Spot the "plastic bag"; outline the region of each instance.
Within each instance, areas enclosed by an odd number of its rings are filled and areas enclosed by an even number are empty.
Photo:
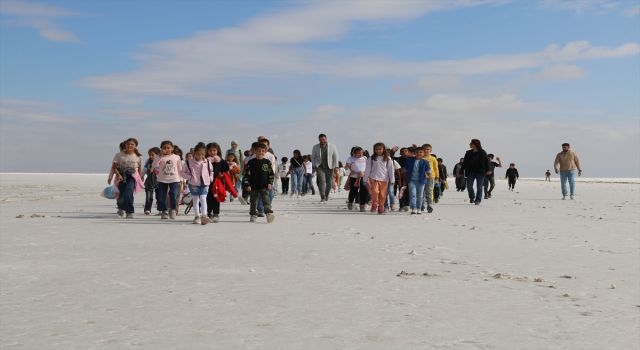
[[[118,198],[120,193],[118,188],[115,184],[107,187],[101,192],[101,196],[108,199],[116,199]]]

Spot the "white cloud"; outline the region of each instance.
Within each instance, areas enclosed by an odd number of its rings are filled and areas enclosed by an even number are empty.
[[[613,13],[618,13],[622,12],[624,7],[634,3],[633,1],[613,0],[541,0],[539,3],[540,7],[547,9],[559,11],[570,11],[579,14],[600,14],[598,15]]]
[[[187,38],[164,41],[148,45],[145,51],[135,56],[140,65],[135,70],[85,78],[80,83],[86,87],[108,93],[117,98],[143,96],[183,97],[232,102],[276,102],[284,99],[275,89],[259,90],[256,83],[267,80],[319,76],[335,79],[358,79],[383,78],[420,79],[416,85],[438,92],[461,83],[461,77],[541,68],[548,69],[562,64],[583,60],[612,58],[640,54],[640,44],[629,43],[614,47],[597,47],[586,41],[569,42],[562,46],[553,43],[541,51],[499,55],[489,55],[457,60],[401,60],[368,54],[354,55],[350,53],[328,53],[303,47],[304,44],[320,41],[338,40],[346,34],[353,23],[364,21],[407,20],[435,11],[484,4],[489,2],[471,1],[443,2],[404,1],[336,2],[330,1],[317,3],[253,19],[239,26],[201,32]],[[228,81],[244,81],[252,83],[243,87],[246,92],[242,94],[223,92]],[[443,90],[436,90],[430,80],[434,78],[443,80]]]
[[[4,125],[8,121],[23,123],[54,123],[69,124],[77,122],[77,119],[67,117],[58,113],[52,113],[51,110],[57,107],[53,104],[37,101],[28,100],[0,99],[0,119]]]
[[[623,11],[623,14],[627,16],[639,16],[640,14],[640,5],[635,5],[627,8]]]
[[[536,74],[536,78],[540,80],[566,80],[582,78],[586,75],[585,71],[579,67],[571,65],[558,64],[556,65],[548,66],[544,68],[538,73]]]
[[[25,1],[3,0],[0,4],[0,13],[8,16],[13,19],[5,22],[7,25],[32,28],[37,30],[40,35],[50,41],[57,42],[80,42],[79,38],[72,32],[61,28],[54,20],[64,17],[77,16],[77,13],[60,8],[48,5],[32,3]]]

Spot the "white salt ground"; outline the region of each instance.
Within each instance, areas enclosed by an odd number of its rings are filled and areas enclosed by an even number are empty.
[[[319,205],[317,196],[296,200],[280,196],[275,200],[276,222],[248,224],[248,207],[235,202],[223,204],[220,224],[192,225],[190,216],[179,216],[176,221],[162,221],[156,216],[142,216],[143,193],[136,196],[136,218],[130,221],[115,217],[115,201],[99,197],[106,175],[0,175],[0,349],[498,349],[640,349],[640,184],[579,183],[577,201],[561,200],[558,182],[519,181],[514,193],[506,191],[506,182],[499,180],[493,198],[479,206],[469,205],[466,194],[448,190],[432,215],[347,213],[344,193],[335,195],[327,204]]]

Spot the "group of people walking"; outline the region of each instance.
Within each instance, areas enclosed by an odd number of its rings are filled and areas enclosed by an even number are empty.
[[[190,206],[194,211],[193,223],[202,225],[219,221],[220,205],[229,196],[231,202],[236,198],[243,204],[249,204],[250,221],[254,222],[260,217],[265,217],[270,224],[275,218],[271,205],[279,181],[283,195],[298,196],[306,194],[308,190],[315,192],[312,181],[315,174],[321,204],[326,203],[332,191],[341,190],[343,177],[347,178],[343,188],[349,192],[347,206],[349,210],[369,211],[380,214],[396,210],[409,212],[413,215],[433,212],[435,205],[448,187],[446,167],[442,159],[433,154],[431,144],[387,148],[383,142],[374,143],[371,154],[361,146],[353,146],[343,168],[336,145],[329,142],[326,134],[320,134],[311,154],[303,156],[299,150],[294,150],[292,158],[282,157],[279,164],[268,139],[262,136],[244,152],[238,148],[238,143],[233,141],[230,148],[223,154],[218,143],[198,143],[183,156],[182,150],[167,139],[158,146],[148,149],[148,158],[143,166],[137,139],[131,138],[120,143],[120,151],[114,156],[108,181],[113,182],[119,193],[117,198],[118,216],[133,219],[134,207],[134,192],[145,190],[146,195],[144,213],[150,216],[154,196],[161,219],[175,219],[183,197],[190,197]],[[464,157],[452,168],[457,191],[467,191],[470,203],[479,205],[483,199],[490,199],[495,185],[495,169],[503,166],[501,158],[485,152],[479,139],[472,139]],[[570,183],[570,199],[574,198],[574,171],[581,175],[580,162],[567,143],[563,144],[563,151],[557,155],[554,166],[561,176],[563,199],[567,196],[565,181]],[[508,180],[509,190],[513,191],[519,174],[512,162],[504,175]]]

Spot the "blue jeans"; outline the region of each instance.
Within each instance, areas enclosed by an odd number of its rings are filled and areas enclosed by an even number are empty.
[[[124,210],[127,214],[134,213],[134,208],[133,204],[134,200],[134,191],[136,182],[132,175],[128,174],[125,174],[124,180],[118,183],[118,188],[120,192],[119,196],[117,200],[117,206],[119,210]]]
[[[484,178],[484,174],[480,173],[469,173],[467,176],[467,188],[470,200],[477,202],[481,202],[483,193]],[[474,195],[474,190],[473,185],[475,179],[477,186],[477,191]]]
[[[560,176],[561,188],[563,196],[567,196],[566,183],[568,179],[570,190],[570,195],[574,195],[575,181],[575,177],[576,171],[574,170],[571,170],[567,171],[560,171]]]
[[[385,208],[390,208],[395,202],[395,185],[392,183],[391,182],[388,186],[388,194],[384,204]]]
[[[305,174],[303,178],[302,187],[302,193],[306,193],[310,190],[312,193],[312,195],[315,195],[315,190],[314,188],[312,178],[313,180],[313,175],[311,174]]]
[[[158,210],[162,212],[167,210],[167,205],[166,201],[167,195],[169,191],[170,209],[177,209],[177,200],[179,193],[180,182],[166,183],[158,182],[158,194],[157,198],[158,206]]]
[[[303,181],[304,171],[303,167],[299,167],[297,168],[293,168],[291,174],[291,194],[301,194],[303,190],[302,185],[303,185]]]
[[[261,194],[257,196],[257,208],[258,212],[262,213],[264,212],[263,195]],[[269,203],[269,207],[270,209],[270,205],[273,201],[274,195],[275,190],[272,188],[271,190],[265,189],[263,190],[268,192]],[[253,203],[253,200],[250,202]]]
[[[145,213],[147,211],[151,211],[153,203],[153,198],[155,193],[157,199],[157,189],[145,189],[146,197],[144,209]]]
[[[410,206],[411,209],[418,209],[422,208],[424,199],[424,194],[425,184],[420,183],[420,181],[409,181],[408,186],[408,191]]]

